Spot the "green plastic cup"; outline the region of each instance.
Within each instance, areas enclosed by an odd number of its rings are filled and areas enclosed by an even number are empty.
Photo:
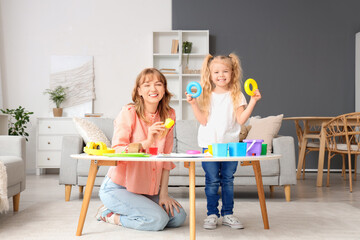
[[[267,144],[262,144],[261,153],[261,155],[266,155],[267,153]]]

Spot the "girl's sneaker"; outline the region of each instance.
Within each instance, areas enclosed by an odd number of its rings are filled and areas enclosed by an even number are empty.
[[[228,226],[232,227],[230,228],[238,229],[242,229],[244,228],[243,225],[237,217],[233,215],[225,215],[223,218],[222,224]]]
[[[102,204],[99,208],[95,217],[98,221],[102,221],[110,223],[117,225],[115,222],[114,217],[115,219],[116,214],[115,214],[108,209],[103,205]],[[121,225],[120,220],[118,225]]]
[[[212,214],[208,216],[207,217],[204,221],[204,226],[203,224],[204,229],[209,229],[211,230],[216,228],[217,226],[217,224],[218,218],[216,214]]]

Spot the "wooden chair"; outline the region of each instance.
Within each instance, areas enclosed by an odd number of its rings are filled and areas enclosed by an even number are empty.
[[[306,155],[311,152],[314,151],[319,151],[320,145],[319,141],[314,139],[311,139],[311,141],[308,141],[306,145],[305,153],[305,157],[303,162],[303,166],[301,166],[302,170],[302,178],[305,179],[305,165]],[[298,160],[300,157],[301,143],[302,143],[304,128],[307,126],[302,127],[299,122],[300,121],[295,121],[296,132],[298,140],[298,149],[299,155]],[[319,134],[321,130],[317,129],[308,129],[308,133],[309,132],[313,134]],[[300,164],[300,160],[299,163],[297,164]]]
[[[349,178],[350,192],[352,192],[352,172],[351,155],[355,155],[355,159],[354,180],[356,180],[356,163],[357,155],[360,154],[360,112],[351,113],[345,114],[335,117],[331,120],[324,126],[325,130],[326,138],[326,142],[328,153],[327,185],[329,187],[330,160],[337,154],[341,154],[343,157],[343,169],[344,167],[344,163],[345,155],[348,154],[348,162]]]

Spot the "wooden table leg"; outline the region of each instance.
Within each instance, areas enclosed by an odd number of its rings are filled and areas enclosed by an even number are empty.
[[[84,196],[81,210],[77,229],[76,236],[81,236],[88,208],[95,180],[98,169],[98,165],[96,160],[91,160],[91,164],[90,167],[87,181],[85,189],[85,193]]]
[[[196,238],[196,218],[195,199],[195,162],[190,162],[189,171],[189,195],[190,215],[189,220],[190,236],[190,240],[195,240]]]
[[[325,140],[326,142],[325,135],[325,130],[323,126],[327,123],[325,122],[323,122],[321,127],[320,136],[320,145],[318,162],[318,166],[317,181],[317,185],[318,187],[322,187],[323,177],[324,159],[325,151]]]
[[[297,170],[296,177],[298,179],[300,179],[301,174],[301,170],[302,170],[305,159],[305,155],[307,143],[307,138],[306,138],[308,126],[307,128],[307,122],[304,122],[304,130],[301,143],[300,145],[301,147],[299,155]]]
[[[262,177],[260,165],[260,162],[257,160],[253,160],[255,161],[247,162],[242,162],[241,165],[244,166],[252,165],[255,176],[257,187],[258,194],[261,210],[262,217],[264,226],[264,229],[269,229],[269,223],[268,218],[266,205],[264,191]]]

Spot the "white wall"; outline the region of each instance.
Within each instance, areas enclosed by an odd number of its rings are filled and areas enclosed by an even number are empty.
[[[49,88],[50,56],[55,55],[94,55],[95,82],[96,98],[94,105],[94,111],[103,113],[107,117],[115,117],[123,105],[131,101],[131,92],[136,75],[144,68],[151,66],[152,38],[152,31],[165,30],[171,30],[171,0],[37,0],[0,0],[0,64],[2,83],[3,102],[4,108],[16,108],[20,105],[36,113],[31,117],[30,139],[27,145],[27,173],[35,173],[35,140],[36,118],[49,116],[49,103],[48,96],[43,94],[44,89]]]

